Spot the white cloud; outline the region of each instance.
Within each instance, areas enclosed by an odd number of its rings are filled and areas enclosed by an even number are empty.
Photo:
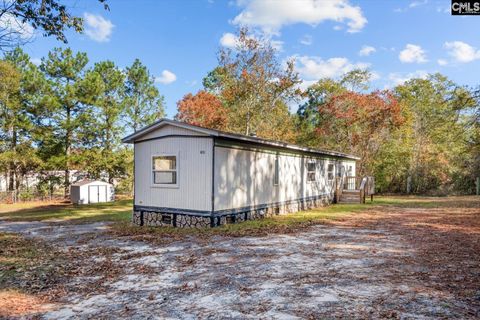
[[[299,41],[301,44],[309,46],[310,45],[313,43],[313,39],[311,35],[304,35]]]
[[[447,60],[443,59],[438,59],[437,62],[440,66],[444,66],[448,64]]]
[[[451,10],[451,6],[449,3],[448,5],[442,6],[437,6],[436,11],[439,13],[446,13],[450,14]]]
[[[10,34],[8,37],[11,39],[28,40],[34,36],[34,28],[30,24],[22,22],[21,20],[17,18],[13,15],[8,13],[6,13],[1,16],[0,21],[0,29],[6,31],[1,33],[6,34],[4,35]]]
[[[373,53],[377,51],[376,50],[374,47],[370,46],[364,45],[359,52],[359,55],[362,56],[368,56]]]
[[[31,58],[30,61],[35,65],[39,66],[41,63],[41,58]]]
[[[192,87],[196,86],[198,82],[199,81],[195,80],[187,81],[189,80],[185,81],[185,85],[186,84],[191,87]]]
[[[453,59],[457,62],[463,63],[467,63],[475,60],[480,58],[480,51],[468,44],[461,41],[454,41],[452,42],[447,42],[443,45],[447,50],[449,55],[453,57]]]
[[[221,38],[220,40],[220,44],[225,47],[229,48],[233,48],[236,46],[237,42],[237,38],[234,34],[230,33],[224,33]]]
[[[413,1],[409,3],[407,7],[403,8],[398,8],[394,9],[394,12],[400,13],[408,11],[409,9],[413,9],[427,4],[428,2],[428,0],[422,0],[420,1]]]
[[[387,51],[395,52],[396,50],[396,48],[394,47],[389,47],[391,48],[383,47],[383,46],[379,48],[384,51],[385,51],[389,52]]]
[[[409,5],[409,6],[407,7],[412,8],[418,7],[424,5],[428,3],[428,0],[425,0],[421,1],[412,1]]]
[[[85,29],[85,34],[90,38],[95,41],[100,42],[108,42],[110,39],[114,27],[115,27],[111,21],[106,19],[100,15],[96,15],[88,13],[84,13]]]
[[[370,74],[370,81],[373,81],[381,79],[381,77],[380,73],[373,71],[371,71]]]
[[[238,37],[235,35],[231,33],[224,33],[219,41],[221,45],[227,48],[233,49],[237,46],[238,42]],[[274,49],[279,51],[283,51],[283,46],[284,42],[280,40],[270,39],[272,38],[268,37],[266,39]],[[255,35],[249,35],[249,37],[255,39]]]
[[[399,57],[400,61],[404,63],[422,63],[427,61],[425,52],[420,46],[411,44],[407,44],[405,48],[405,49],[400,52]]]
[[[278,0],[240,0],[237,2],[240,6],[245,7],[243,11],[233,19],[232,23],[236,25],[242,25],[261,28],[267,34],[278,34],[283,26],[295,24],[299,23],[303,23],[315,26],[324,21],[329,20],[342,23],[346,23],[348,27],[348,32],[358,32],[366,25],[367,20],[364,16],[360,7],[351,5],[348,0],[304,0],[300,2],[292,0],[276,1]]]
[[[334,78],[342,75],[356,68],[365,69],[369,67],[370,65],[366,63],[351,63],[347,58],[341,57],[337,57],[324,60],[319,57],[304,56],[296,57],[297,69],[302,79],[309,80],[318,80],[322,78]]]
[[[388,78],[390,82],[386,87],[390,87],[400,85],[405,83],[405,82],[415,78],[425,79],[428,75],[428,72],[427,72],[423,70],[417,70],[417,71],[410,73],[390,73],[388,77]]]
[[[278,51],[283,51],[283,46],[284,42],[283,41],[270,39],[269,41],[271,46],[273,46],[271,47]]]
[[[175,82],[177,78],[176,75],[172,72],[168,70],[163,70],[161,74],[161,76],[155,78],[155,82],[165,84],[169,84]]]

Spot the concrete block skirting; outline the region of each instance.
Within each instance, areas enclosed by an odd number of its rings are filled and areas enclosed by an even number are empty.
[[[227,210],[217,211],[213,213],[197,212],[177,209],[134,206],[134,210],[132,214],[132,223],[141,226],[169,226],[187,228],[200,228],[221,226],[225,224],[238,223],[248,220],[262,219],[276,215],[286,214],[320,207],[328,205],[333,202],[333,194],[325,194],[323,195],[279,203],[275,203]]]

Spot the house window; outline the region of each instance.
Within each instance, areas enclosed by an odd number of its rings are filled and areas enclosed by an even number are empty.
[[[341,177],[345,175],[345,166],[343,165],[342,164],[337,172],[337,176],[340,177]]]
[[[152,158],[153,180],[153,184],[160,184],[173,185],[177,184],[177,165],[176,156],[153,156]]]
[[[328,164],[327,177],[328,180],[333,180],[334,178],[334,164]]]
[[[314,160],[309,160],[307,163],[307,182],[312,182],[316,181],[316,161]]]
[[[279,183],[279,157],[277,153],[275,160],[274,177],[274,185],[278,185]]]

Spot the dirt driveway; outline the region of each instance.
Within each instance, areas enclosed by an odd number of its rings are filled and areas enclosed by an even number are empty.
[[[64,250],[76,250],[88,252],[88,263],[101,265],[107,258],[115,267],[115,274],[105,280],[102,291],[94,288],[95,277],[84,274],[71,278],[67,285],[78,290],[72,290],[58,303],[43,311],[41,317],[47,319],[87,318],[178,319],[215,318],[251,319],[377,318],[480,318],[480,201],[463,201],[447,202],[432,208],[415,205],[385,207],[374,209],[324,225],[316,225],[297,233],[287,234],[275,234],[259,237],[212,237],[208,239],[191,238],[162,245],[115,238],[109,235],[91,237],[92,230],[98,234],[109,228],[107,223],[76,225],[53,225],[40,222],[0,222],[0,231],[15,232],[57,244]],[[106,257],[104,249],[113,249]]]

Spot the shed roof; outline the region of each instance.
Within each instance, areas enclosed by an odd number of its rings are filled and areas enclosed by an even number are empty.
[[[266,146],[283,148],[298,151],[302,151],[315,154],[333,156],[357,160],[359,160],[359,157],[349,154],[323,149],[315,149],[292,144],[280,141],[276,141],[238,134],[230,133],[218,130],[205,128],[202,127],[173,120],[165,119],[160,119],[154,123],[141,129],[138,131],[122,139],[122,143],[133,143],[136,141],[141,141],[141,137],[164,126],[169,125],[187,129],[206,135],[214,137],[219,137],[240,142]]]
[[[81,186],[93,183],[99,183],[97,182],[105,183],[106,183],[106,182],[99,180],[95,180],[83,179],[85,180],[80,180],[70,185],[73,186]]]

